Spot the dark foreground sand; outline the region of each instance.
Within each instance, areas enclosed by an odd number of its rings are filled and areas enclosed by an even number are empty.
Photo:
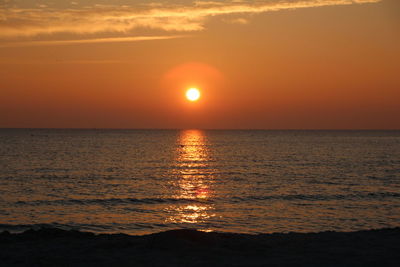
[[[7,232],[0,233],[0,266],[7,266],[154,266],[301,266],[400,266],[400,228],[344,233],[330,232],[303,234],[296,233],[252,235],[220,233],[206,233],[193,230],[174,230],[145,236],[113,235],[98,235],[75,231],[67,231],[56,229],[44,229],[37,231],[30,230],[20,234],[11,234]]]

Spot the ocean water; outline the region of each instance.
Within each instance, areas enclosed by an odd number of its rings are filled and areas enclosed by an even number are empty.
[[[180,228],[189,228],[202,230],[247,233],[345,231],[400,226],[400,131],[272,131],[250,130],[239,131],[211,130],[52,130],[40,129],[0,129],[0,229],[16,232],[31,228],[48,227],[107,233],[145,234]]]

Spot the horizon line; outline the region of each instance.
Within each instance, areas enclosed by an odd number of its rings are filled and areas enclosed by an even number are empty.
[[[400,128],[336,128],[338,129],[332,128],[119,128],[87,127],[27,127],[0,127],[0,130],[167,130],[174,131],[193,130],[212,131],[216,130],[227,131],[400,131]]]

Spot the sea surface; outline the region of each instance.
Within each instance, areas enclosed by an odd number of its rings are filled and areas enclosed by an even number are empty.
[[[154,130],[0,129],[0,231],[5,230],[17,232],[32,228],[49,227],[106,233],[145,234],[180,228],[187,228],[210,231],[249,233],[347,231],[400,226],[400,131],[343,131],[185,130]]]

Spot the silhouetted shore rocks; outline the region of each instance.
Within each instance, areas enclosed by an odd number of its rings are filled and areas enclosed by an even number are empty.
[[[5,232],[0,233],[0,266],[207,266],[358,266],[400,266],[400,228],[373,230],[343,233],[339,232],[271,234],[248,235],[244,234],[220,233],[211,232],[207,233],[194,230],[175,230],[142,236],[133,236],[122,234],[97,234],[75,231],[68,231],[52,228],[36,230],[29,230],[19,234],[12,234]]]

